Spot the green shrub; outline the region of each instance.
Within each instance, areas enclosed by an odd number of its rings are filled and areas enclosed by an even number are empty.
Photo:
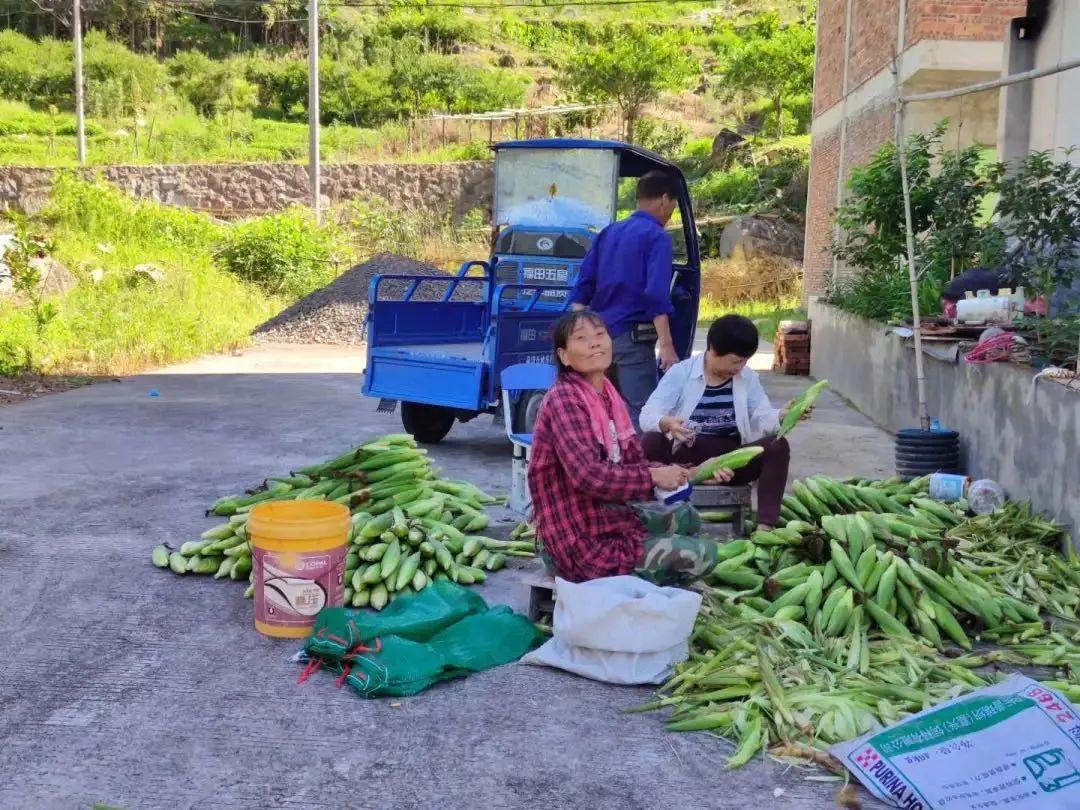
[[[55,111],[56,112],[34,111],[24,103],[0,100],[0,136],[17,135],[30,135],[51,137],[56,136],[74,136],[76,129],[75,116],[70,113]],[[87,120],[85,127],[87,136],[95,136],[102,132],[101,125]]]
[[[750,208],[760,200],[762,195],[757,172],[750,168],[742,166],[736,166],[729,170],[710,172],[693,186],[692,193],[696,199],[708,206],[734,210]]]
[[[308,93],[308,69],[305,61],[298,59],[282,59],[252,58],[246,63],[245,74],[247,79],[259,87],[259,101],[264,107],[278,109],[283,119],[287,119],[299,108],[306,108]],[[325,64],[320,68],[322,76],[327,77]],[[320,86],[322,92],[326,89]]]
[[[644,117],[635,121],[634,142],[663,156],[672,159],[678,156],[683,150],[689,135],[689,129],[684,124],[670,124],[665,121]]]
[[[341,122],[361,127],[374,127],[398,117],[404,111],[390,82],[390,70],[382,66],[351,67],[342,62],[324,62],[322,70],[323,80],[320,89],[320,114],[323,123]]]
[[[415,37],[425,42],[425,46],[442,53],[451,53],[465,44],[478,42],[483,32],[478,23],[465,17],[461,12],[447,9],[433,10],[417,10],[396,9],[382,19],[376,27],[376,34],[396,40],[409,36]]]
[[[32,307],[16,307],[10,302],[0,303],[0,373],[29,370],[58,373],[125,374],[156,364],[190,358],[244,342],[252,328],[279,309],[279,302],[214,265],[212,250],[223,229],[206,216],[147,202],[135,202],[104,182],[91,183],[63,175],[55,182],[45,216],[33,223],[35,228],[50,228],[55,256],[75,272],[81,281],[70,294],[48,300],[52,316],[43,325]],[[165,270],[163,279],[155,283],[138,281],[132,272],[137,263],[152,262]],[[102,270],[98,281],[91,281],[89,269]]]
[[[240,222],[227,227],[216,254],[226,268],[243,280],[257,284],[272,294],[280,294],[290,297],[300,297],[330,282],[335,277],[339,236],[335,226],[318,226],[306,208],[294,207],[283,213]]]
[[[103,243],[122,244],[156,244],[189,251],[208,251],[217,239],[221,227],[205,215],[188,210],[132,199],[102,179],[88,182],[66,171],[56,177],[48,205],[43,213],[43,219],[54,227],[93,234]]]
[[[681,158],[693,160],[711,159],[713,143],[713,139],[709,137],[691,139],[685,143],[682,153]]]
[[[336,213],[336,221],[358,257],[364,258],[382,252],[393,252],[418,257],[431,228],[424,225],[418,217],[404,215],[382,198],[372,197],[368,198],[357,198],[347,201]]]
[[[85,71],[87,94],[87,110],[89,114],[112,117],[131,114],[158,100],[168,87],[166,70],[153,57],[133,53],[123,46],[106,38],[102,32],[91,30],[85,38]]]
[[[72,48],[70,43],[48,38],[36,41],[11,30],[0,31],[0,96],[13,100],[39,105],[55,104],[69,109],[73,109],[74,80]]]
[[[242,77],[244,72],[244,60],[216,61],[196,51],[184,51],[176,54],[167,64],[168,74],[177,93],[188,102],[203,116],[212,115],[226,85],[229,80]]]

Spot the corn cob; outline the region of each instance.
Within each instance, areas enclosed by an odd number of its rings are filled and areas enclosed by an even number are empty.
[[[759,445],[740,448],[709,460],[700,466],[690,481],[695,484],[701,484],[711,479],[718,470],[723,469],[735,470],[743,468],[764,451]]]

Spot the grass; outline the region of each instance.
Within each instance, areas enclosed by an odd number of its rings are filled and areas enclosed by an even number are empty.
[[[699,307],[699,326],[706,327],[715,319],[726,314],[737,314],[745,316],[754,322],[762,339],[773,342],[780,321],[805,319],[806,313],[801,308],[801,297],[787,296],[782,298],[745,301],[731,304],[722,304],[709,297],[702,300]]]
[[[240,162],[306,162],[309,134],[306,123],[289,122],[260,117],[242,117],[230,128],[227,121],[203,118],[192,113],[176,112],[141,118],[107,119],[87,118],[87,158],[90,165]],[[440,143],[438,134],[427,138],[425,143],[411,144],[405,126],[389,124],[377,129],[335,125],[321,127],[320,154],[327,163],[398,161],[433,163],[490,158],[487,140]],[[77,166],[74,114],[36,110],[23,103],[0,99],[0,165],[21,165],[70,167]]]
[[[18,363],[34,371],[52,374],[122,374],[243,344],[252,328],[280,309],[282,302],[254,285],[244,283],[216,263],[213,252],[222,228],[204,216],[191,212],[132,201],[110,187],[68,179],[58,183],[44,221],[32,224],[49,226],[56,245],[54,256],[75,273],[80,283],[69,294],[55,298],[56,315],[39,329],[29,309],[9,302],[0,305],[0,368]],[[161,282],[142,281],[134,266],[150,262],[165,271]]]
[[[0,304],[0,375],[118,375],[219,351],[246,343],[253,328],[298,298],[332,280],[355,259],[365,260],[377,252],[403,253],[455,272],[461,261],[487,256],[489,230],[480,226],[482,211],[471,212],[457,225],[430,215],[402,213],[381,199],[354,200],[330,213],[328,225],[318,228],[301,209],[227,224],[188,210],[131,199],[103,181],[87,182],[65,173],[56,180],[47,209],[25,224],[30,233],[45,235],[54,246],[51,254],[75,274],[79,284],[69,293],[47,301],[56,313],[40,327],[31,308],[8,299]],[[157,283],[135,272],[135,267],[149,262],[165,272]]]

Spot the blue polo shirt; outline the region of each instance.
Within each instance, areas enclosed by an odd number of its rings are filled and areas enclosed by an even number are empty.
[[[612,337],[628,332],[635,324],[651,322],[656,316],[673,313],[670,295],[673,271],[673,253],[671,240],[657,219],[643,211],[636,211],[629,217],[610,225],[600,233],[582,263],[577,282],[571,294],[571,302],[585,305],[602,317]]]

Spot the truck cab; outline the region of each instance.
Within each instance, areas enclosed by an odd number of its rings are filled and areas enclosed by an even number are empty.
[[[652,152],[614,140],[540,139],[496,144],[492,252],[487,259],[465,262],[455,276],[378,275],[371,282],[366,323],[367,358],[363,394],[380,399],[380,411],[401,406],[402,426],[422,442],[440,442],[457,421],[467,421],[482,413],[499,413],[501,397],[499,379],[502,369],[521,362],[551,362],[551,326],[569,307],[569,296],[585,256],[602,228],[631,212],[635,179],[652,170],[663,169],[680,178],[679,210],[669,227],[674,249],[671,326],[677,352],[684,359],[692,350],[701,280],[699,246],[687,184],[678,167]],[[526,418],[534,413],[538,396],[526,393],[514,407]]]

